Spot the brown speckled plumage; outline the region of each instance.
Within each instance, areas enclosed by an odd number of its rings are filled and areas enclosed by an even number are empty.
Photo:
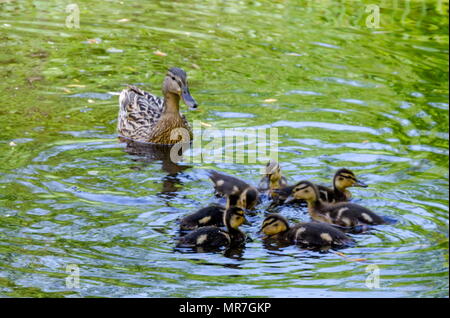
[[[118,132],[120,136],[136,141],[156,143],[157,144],[173,144],[179,141],[181,137],[173,138],[172,133],[174,129],[181,128],[186,130],[181,132],[189,135],[192,141],[192,131],[185,117],[179,111],[179,102],[181,98],[190,106],[194,107],[198,106],[190,94],[187,84],[186,73],[182,70],[178,68],[170,68],[164,81],[163,88],[164,98],[157,97],[134,86],[130,86],[121,92],[119,99]]]

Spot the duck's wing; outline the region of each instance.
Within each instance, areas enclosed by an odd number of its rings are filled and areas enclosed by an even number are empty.
[[[326,186],[316,184],[317,187],[319,191],[320,199],[325,202],[329,202],[331,203],[335,202],[334,190]]]
[[[120,95],[119,100],[118,132],[121,136],[140,141],[147,141],[152,128],[159,119],[163,111],[163,99],[142,90],[134,86],[129,86],[128,88],[123,90]]]

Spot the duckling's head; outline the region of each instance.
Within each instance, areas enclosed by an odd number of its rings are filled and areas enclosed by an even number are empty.
[[[258,191],[254,188],[253,187],[249,187],[242,191],[237,202],[237,206],[242,208],[249,209],[253,209],[256,205],[258,202],[259,195]]]
[[[342,191],[349,187],[367,187],[367,185],[361,181],[357,179],[354,173],[350,170],[344,168],[338,170],[335,175],[333,181],[334,186],[338,189]]]
[[[188,85],[187,80],[187,76],[185,71],[179,68],[174,67],[169,69],[166,75],[163,85],[163,91],[164,97],[167,93],[171,93],[181,97],[187,106],[195,109],[198,105],[194,98],[191,96]]]
[[[229,228],[236,229],[240,226],[245,223],[247,223],[245,216],[244,210],[238,207],[230,207],[225,211],[224,216],[224,224]]]
[[[279,164],[277,161],[271,160],[266,164],[265,173],[269,178],[270,182],[276,182],[280,180],[281,178],[281,169]]]
[[[272,236],[286,231],[289,229],[289,225],[287,219],[282,216],[278,214],[269,214],[262,223],[261,230],[264,234],[268,236]]]
[[[310,201],[314,201],[318,200],[319,197],[319,193],[317,187],[312,183],[308,181],[301,181],[295,185],[292,191],[292,196],[296,199]]]

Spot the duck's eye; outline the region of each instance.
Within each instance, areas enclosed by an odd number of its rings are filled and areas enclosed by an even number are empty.
[[[345,179],[343,177],[339,177],[338,179],[339,181],[343,181]]]
[[[305,189],[304,192],[307,193],[310,191],[307,189]]]
[[[175,81],[176,80],[175,77],[171,77],[171,79]]]

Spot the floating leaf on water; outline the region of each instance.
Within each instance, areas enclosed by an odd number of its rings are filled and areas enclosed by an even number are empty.
[[[99,38],[94,38],[96,39],[89,39],[86,41],[82,43],[93,44],[98,44],[102,42],[103,41]]]
[[[278,99],[270,98],[269,99],[265,99],[264,102],[270,103],[278,101],[276,100]]]
[[[87,102],[90,103],[95,103],[95,101],[91,99],[88,99]]]
[[[126,18],[121,19],[117,20],[117,22],[122,23],[129,22],[130,20]]]
[[[363,261],[367,261],[367,259],[363,258],[356,258],[354,259],[347,259],[350,261],[357,261],[355,262]]]
[[[46,51],[36,51],[38,52],[34,52],[30,54],[31,57],[44,58],[48,57],[49,55],[50,54]]]
[[[27,80],[29,84],[32,84],[33,82],[43,80],[43,77],[41,76],[31,76],[33,77],[28,77]]]
[[[9,144],[9,146],[14,147],[17,145],[15,142],[11,141]]]
[[[212,127],[212,125],[207,123],[201,122],[200,123],[201,125],[207,127]]]
[[[167,53],[162,52],[158,50],[156,51],[154,51],[153,54],[155,55],[164,57],[167,56]]]
[[[72,91],[71,90],[66,88],[62,88],[62,90],[66,93],[72,93]]]
[[[285,53],[285,55],[292,56],[301,56],[303,55],[298,53],[292,52],[287,52],[289,53]]]
[[[192,62],[191,66],[196,69],[200,69],[200,68],[197,64],[193,63]]]
[[[71,84],[67,85],[67,87],[72,88],[82,88],[86,87],[86,85],[76,84]]]
[[[111,53],[122,53],[123,51],[122,49],[112,48],[108,48],[106,51],[106,52]]]

